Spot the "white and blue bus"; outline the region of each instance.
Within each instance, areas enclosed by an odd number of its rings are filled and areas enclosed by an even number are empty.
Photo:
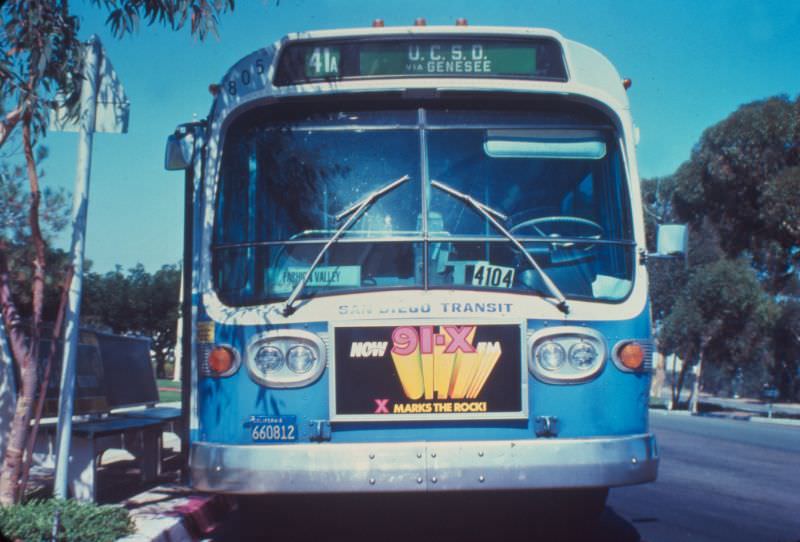
[[[569,489],[594,491],[602,501],[609,487],[654,481],[659,452],[647,422],[652,351],[645,240],[635,149],[637,135],[623,81],[611,63],[596,51],[547,29],[466,26],[462,20],[455,26],[374,27],[293,34],[238,61],[212,90],[213,104],[206,120],[180,126],[168,140],[166,168],[186,170],[187,349],[191,354],[184,373],[191,485],[199,490],[237,494]]]

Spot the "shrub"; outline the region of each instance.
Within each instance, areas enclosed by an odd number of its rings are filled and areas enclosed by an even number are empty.
[[[60,527],[57,538],[59,542],[77,541],[84,542],[111,542],[134,531],[133,523],[126,509],[115,506],[102,506],[70,500],[32,500],[27,503],[0,508],[0,533],[11,540],[18,539],[28,542],[51,541],[54,515],[58,509],[60,513]]]

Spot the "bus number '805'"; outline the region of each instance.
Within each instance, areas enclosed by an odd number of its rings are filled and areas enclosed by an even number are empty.
[[[291,441],[296,440],[296,427],[293,425],[271,424],[261,424],[257,425],[254,425],[251,430],[251,436],[253,441]]]

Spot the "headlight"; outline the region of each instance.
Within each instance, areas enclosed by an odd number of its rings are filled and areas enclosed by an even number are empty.
[[[257,368],[264,373],[273,372],[281,368],[284,362],[284,356],[280,349],[274,346],[267,345],[259,348],[256,353],[254,361]]]
[[[261,385],[277,388],[295,388],[309,385],[319,378],[325,369],[326,351],[325,344],[319,336],[313,333],[301,330],[286,329],[270,331],[256,335],[248,344],[246,362],[251,378]]]
[[[566,355],[564,348],[556,342],[550,341],[546,341],[537,348],[535,356],[538,363],[541,367],[549,371],[555,371],[565,363]]]
[[[533,334],[528,341],[530,348],[529,369],[532,374],[541,380],[552,383],[574,383],[588,380],[597,375],[604,365],[607,350],[605,340],[601,334],[589,328],[569,326],[542,329]]]
[[[287,354],[287,365],[292,371],[298,374],[304,374],[310,371],[316,361],[316,356],[309,346],[299,345],[290,348]]]
[[[591,343],[584,340],[581,341],[572,345],[569,351],[569,360],[571,365],[578,370],[585,370],[590,368],[598,358],[598,353],[596,349]]]

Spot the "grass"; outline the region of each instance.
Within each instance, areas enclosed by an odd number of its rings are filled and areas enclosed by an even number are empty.
[[[163,402],[181,401],[181,382],[176,382],[169,379],[157,379],[157,385],[159,392],[159,400]]]

